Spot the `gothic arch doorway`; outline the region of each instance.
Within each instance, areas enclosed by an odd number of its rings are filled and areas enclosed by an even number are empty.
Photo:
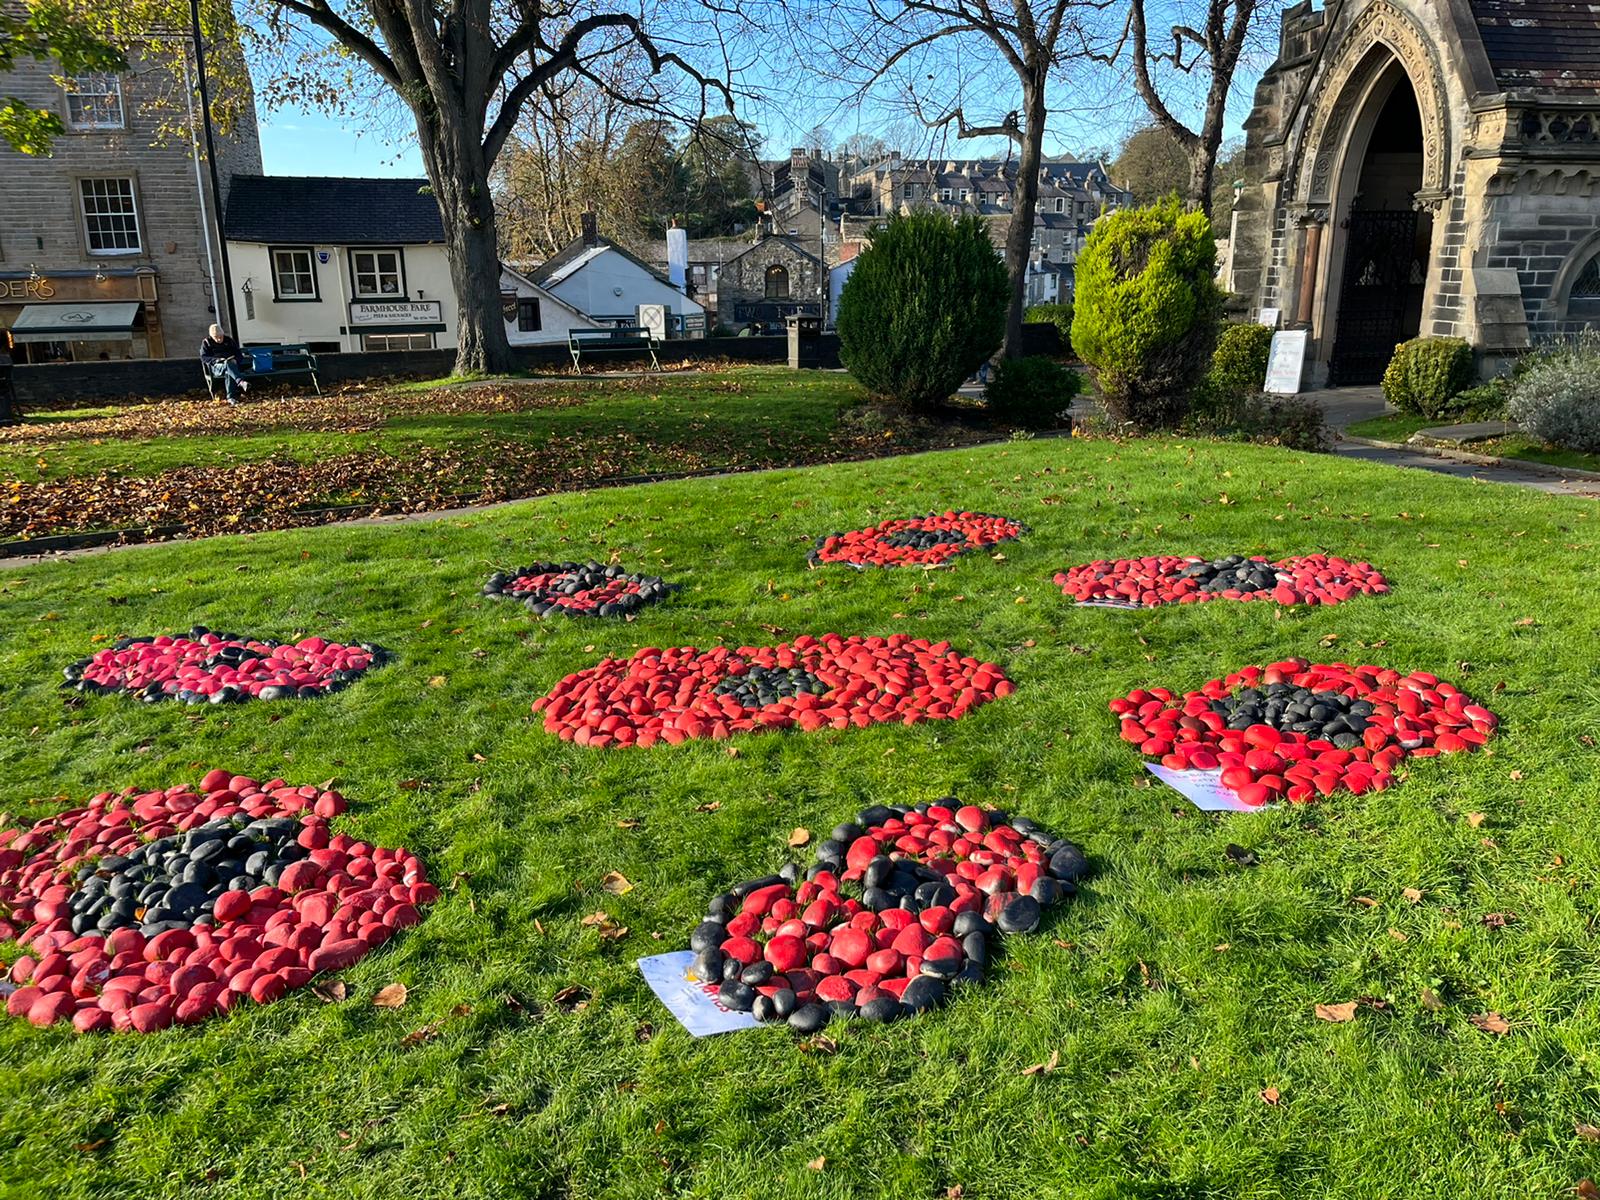
[[[1403,65],[1392,58],[1376,77],[1352,124],[1330,216],[1334,232],[1324,285],[1325,304],[1323,328],[1330,333],[1329,383],[1336,386],[1379,382],[1397,344],[1418,335],[1421,327],[1430,265],[1434,215],[1416,200],[1424,187],[1426,142],[1417,95]]]

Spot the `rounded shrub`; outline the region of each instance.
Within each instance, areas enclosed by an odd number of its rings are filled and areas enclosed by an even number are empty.
[[[973,215],[955,219],[933,210],[894,216],[861,254],[841,293],[836,323],[842,363],[867,390],[913,409],[940,405],[998,349],[1003,339],[1009,286],[1006,272],[981,219]]]
[[[1027,307],[1024,313],[1024,322],[1031,324],[1052,324],[1059,330],[1064,348],[1071,346],[1071,331],[1073,319],[1073,304],[1069,302],[1036,304]]]
[[[1188,409],[1191,391],[1207,368],[1217,336],[1224,296],[1215,282],[1215,246],[1208,219],[1201,212],[1188,212],[1175,197],[1150,206],[1106,214],[1096,222],[1077,261],[1072,342],[1077,355],[1092,367],[1110,417],[1138,431],[1177,427]]]
[[[1592,339],[1539,356],[1510,386],[1506,414],[1520,424],[1524,431],[1550,445],[1588,453],[1600,452],[1600,344]]]
[[[1056,428],[1065,421],[1064,415],[1083,385],[1079,373],[1047,357],[1034,356],[1018,359],[1004,359],[997,363],[985,391],[986,403],[991,413],[999,419],[1030,428]]]
[[[1470,345],[1464,339],[1445,337],[1419,337],[1398,345],[1382,379],[1382,389],[1388,402],[1401,412],[1428,417],[1438,417],[1453,410],[1455,398],[1472,386],[1476,378],[1476,367]]]
[[[1207,372],[1195,390],[1190,416],[1203,420],[1224,413],[1243,399],[1261,393],[1264,387],[1273,331],[1270,327],[1257,324],[1234,323],[1223,326]]]

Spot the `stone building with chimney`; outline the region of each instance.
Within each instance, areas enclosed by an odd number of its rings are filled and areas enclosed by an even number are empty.
[[[59,66],[22,58],[0,78],[0,93],[58,113],[65,128],[48,157],[25,156],[0,143],[0,190],[6,199],[0,215],[0,347],[21,362],[194,356],[209,324],[219,319],[222,278],[218,224],[197,136],[162,137],[156,102],[183,91],[164,66],[151,62],[132,46],[124,72],[91,74],[58,82]],[[224,188],[233,174],[261,174],[262,162],[253,104],[244,103],[236,127],[217,136],[218,167]]]
[[[1397,343],[1420,334],[1464,337],[1482,353],[1487,371],[1529,346],[1600,322],[1600,9],[1576,0],[1333,0],[1318,10],[1307,0],[1283,12],[1279,57],[1261,78],[1247,123],[1246,185],[1236,205],[1230,284],[1254,311],[1276,310],[1283,325],[1308,330],[1307,384],[1358,384],[1378,381]]]

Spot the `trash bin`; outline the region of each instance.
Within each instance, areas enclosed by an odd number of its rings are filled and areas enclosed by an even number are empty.
[[[820,365],[820,340],[822,329],[821,317],[810,315],[792,315],[786,318],[788,346],[788,364],[791,369],[818,369]]]
[[[13,363],[9,354],[0,350],[0,426],[14,424],[19,420],[15,403],[13,375]]]

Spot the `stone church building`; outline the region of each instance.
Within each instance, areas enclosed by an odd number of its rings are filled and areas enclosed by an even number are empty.
[[[1482,353],[1486,371],[1527,346],[1600,323],[1600,10],[1585,0],[1330,0],[1318,10],[1308,1],[1284,11],[1279,57],[1261,79],[1247,126],[1246,187],[1235,208],[1231,287],[1258,311],[1277,309],[1282,327],[1309,330],[1305,386],[1378,381],[1397,343],[1420,334],[1464,337]]]

